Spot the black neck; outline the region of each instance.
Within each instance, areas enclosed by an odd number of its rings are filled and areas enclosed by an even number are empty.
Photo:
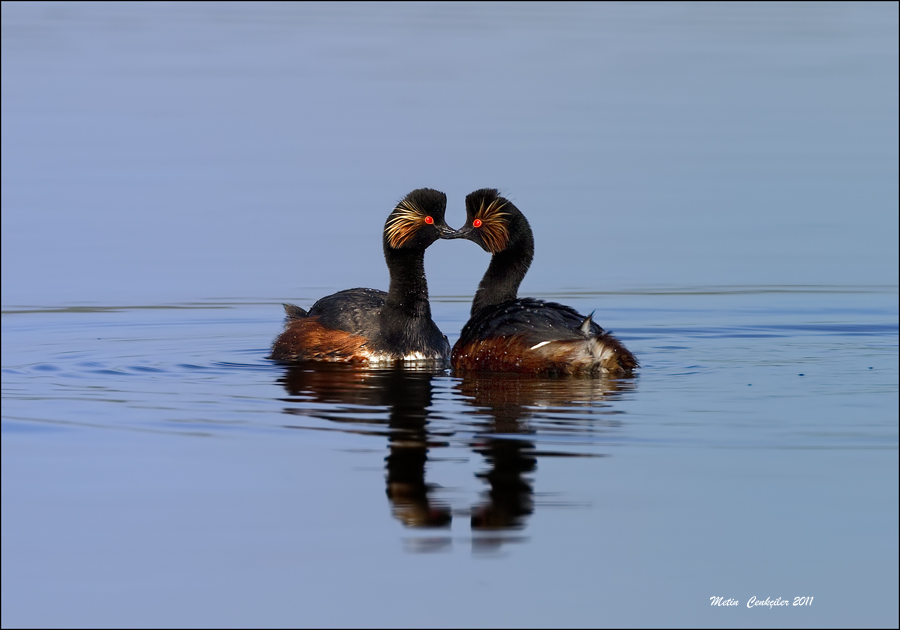
[[[472,304],[471,314],[473,316],[483,308],[516,298],[518,289],[533,259],[534,249],[534,244],[532,232],[528,229],[509,247],[503,251],[493,255],[487,270],[480,283]]]
[[[409,326],[409,320],[423,319],[430,322],[431,316],[424,265],[424,249],[395,249],[385,246],[385,256],[390,275],[389,291],[382,312],[382,320],[389,325],[394,322],[399,326]]]

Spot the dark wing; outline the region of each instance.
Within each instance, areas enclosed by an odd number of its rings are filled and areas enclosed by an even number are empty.
[[[583,339],[603,334],[603,328],[570,307],[561,304],[528,298],[520,298],[484,308],[469,320],[460,335],[460,343],[467,343],[499,337],[522,336],[524,343],[535,344],[545,341]]]
[[[309,317],[317,317],[324,327],[343,331],[372,338],[379,329],[379,314],[384,304],[387,293],[379,290],[363,288],[355,288],[346,290],[321,298],[309,310]]]

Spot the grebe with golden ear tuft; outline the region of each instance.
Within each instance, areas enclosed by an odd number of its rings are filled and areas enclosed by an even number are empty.
[[[320,299],[307,311],[290,303],[284,305],[287,316],[285,330],[274,342],[270,359],[287,362],[318,361],[370,364],[392,363],[398,361],[446,361],[450,353],[449,343],[432,319],[424,268],[424,254],[427,247],[441,238],[456,238],[456,233],[445,222],[446,195],[438,191],[424,188],[413,191],[398,203],[387,219],[383,232],[383,249],[390,276],[389,292],[364,288],[348,289]]]
[[[471,240],[492,254],[491,262],[479,285],[472,304],[471,315],[452,351],[451,364],[458,371],[485,371],[548,374],[605,373],[625,376],[639,366],[633,354],[618,340],[592,321],[592,315],[584,316],[566,305],[529,298],[517,298],[517,291],[533,259],[534,247],[533,233],[523,214],[508,200],[500,196],[496,189],[481,189],[468,195],[466,199],[467,221],[455,237]]]

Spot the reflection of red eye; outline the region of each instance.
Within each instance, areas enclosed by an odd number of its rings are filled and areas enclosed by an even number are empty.
[[[472,225],[474,226],[473,227],[477,228],[481,227],[482,223],[483,222],[479,219],[474,219]]]
[[[434,222],[433,218],[430,216],[426,216],[424,220],[426,224],[433,224]]]

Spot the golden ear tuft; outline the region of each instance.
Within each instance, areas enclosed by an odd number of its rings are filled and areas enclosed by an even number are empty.
[[[509,214],[501,210],[508,203],[505,199],[496,198],[485,207],[483,199],[473,220],[480,220],[481,224],[479,228],[482,238],[490,253],[494,254],[504,250],[508,244],[509,236],[508,224],[506,218]]]
[[[425,218],[425,214],[413,203],[404,198],[397,206],[385,226],[385,230],[390,247],[396,249],[401,247],[409,241],[422,224]]]

